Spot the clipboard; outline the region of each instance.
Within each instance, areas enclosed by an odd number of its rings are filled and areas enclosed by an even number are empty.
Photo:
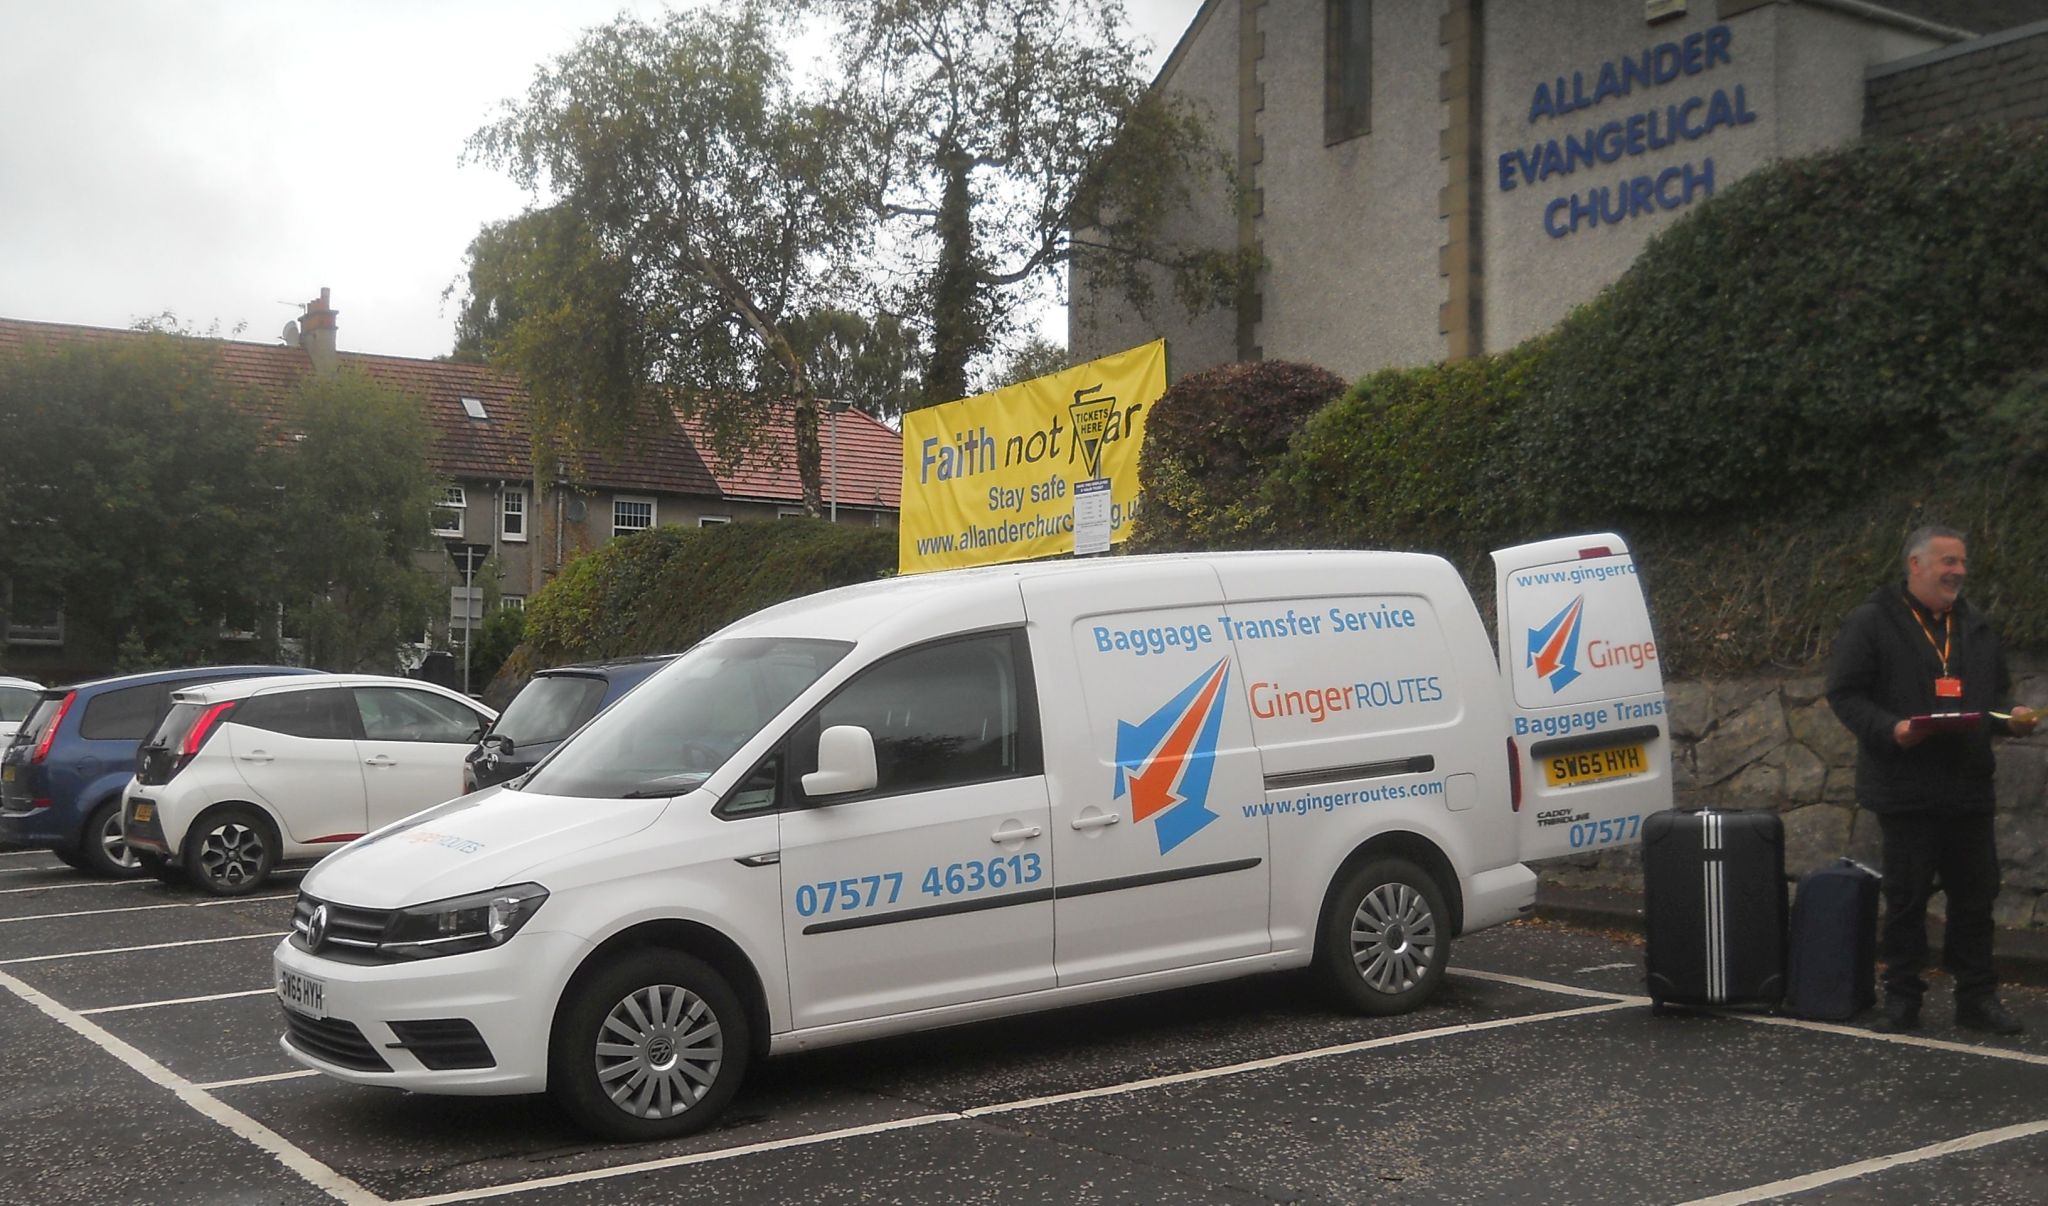
[[[1965,731],[1979,727],[1985,722],[1986,713],[1972,711],[1914,715],[1906,718],[1910,732],[1938,732]]]

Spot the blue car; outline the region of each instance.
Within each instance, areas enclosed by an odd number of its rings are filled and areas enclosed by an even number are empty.
[[[512,700],[464,761],[463,786],[465,793],[501,783],[523,774],[596,714],[676,658],[674,653],[571,665],[539,671]]]
[[[47,849],[73,868],[110,877],[131,877],[143,874],[144,866],[128,849],[122,831],[121,792],[135,772],[139,748],[169,711],[172,690],[213,681],[308,672],[284,666],[244,665],[157,671],[47,688],[0,757],[0,844]]]

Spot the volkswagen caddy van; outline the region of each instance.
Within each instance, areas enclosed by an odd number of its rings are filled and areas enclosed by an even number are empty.
[[[1536,879],[1525,860],[1633,843],[1643,817],[1670,804],[1670,745],[1656,645],[1632,558],[1616,535],[1536,543],[1496,554],[1499,658],[1459,574],[1439,557],[1400,553],[1288,552],[1117,558],[930,573],[830,591],[763,610],[706,639],[592,721],[519,782],[469,795],[361,838],[309,872],[273,968],[291,1058],[344,1081],[458,1095],[547,1092],[591,1132],[634,1141],[684,1134],[713,1120],[761,1056],[1280,969],[1311,968],[1348,1007],[1373,1014],[1415,1010],[1439,988],[1454,938],[1530,911]]]

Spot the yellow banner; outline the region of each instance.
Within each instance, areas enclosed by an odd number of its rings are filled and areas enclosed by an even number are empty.
[[[1165,390],[1165,343],[1158,341],[986,394],[904,414],[902,424],[903,469],[899,537],[899,572],[904,574],[1068,554],[1074,550],[1074,483],[1105,477],[1111,484],[1111,542],[1125,540],[1138,505],[1138,457],[1149,407]]]

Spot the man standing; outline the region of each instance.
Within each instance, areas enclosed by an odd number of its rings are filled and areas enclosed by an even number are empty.
[[[1834,643],[1827,683],[1829,705],[1858,741],[1857,803],[1877,817],[1882,829],[1884,1009],[1874,1028],[1885,1032],[1917,1030],[1925,984],[1920,975],[1928,955],[1925,912],[1937,883],[1948,899],[1943,961],[1954,977],[1955,1022],[1960,1028],[2016,1035],[2023,1027],[1999,1002],[1993,960],[1992,908],[2001,884],[1994,837],[1993,732],[2026,736],[2040,719],[2029,707],[2012,708],[2009,721],[1990,714],[2009,703],[2010,674],[1998,637],[1988,619],[1960,598],[1968,557],[1961,532],[1931,525],[1914,531],[1904,545],[1905,582],[1881,587],[1850,614]],[[1982,716],[1913,723],[1909,718],[1959,713]]]

